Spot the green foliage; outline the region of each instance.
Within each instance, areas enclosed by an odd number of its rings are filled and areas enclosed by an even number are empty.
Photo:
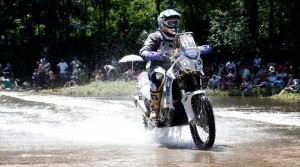
[[[273,88],[268,87],[266,88],[254,88],[249,91],[243,91],[236,89],[236,88],[223,91],[216,89],[207,89],[205,90],[208,95],[213,96],[247,96],[264,97],[268,97],[276,95],[280,92],[281,89],[279,88],[271,87]]]
[[[299,103],[300,101],[300,94],[298,93],[284,93],[286,94],[279,95],[275,95],[271,96],[271,98],[279,100],[286,101],[294,103]]]
[[[212,10],[210,14],[210,18],[215,18],[210,21],[211,30],[210,31],[211,35],[208,37],[208,41],[211,45],[217,49],[225,48],[229,50],[229,53],[232,53],[234,55],[244,54],[250,51],[252,44],[252,42],[250,39],[250,35],[247,26],[246,19],[247,19],[244,15],[244,11],[242,7],[242,3],[234,1],[226,5],[229,5],[223,8],[225,9],[219,8]]]
[[[227,59],[239,59],[252,58],[257,54],[261,54],[264,61],[273,61],[282,62],[284,58],[292,61],[294,66],[300,65],[295,54],[299,53],[300,23],[298,14],[299,2],[294,0],[281,1],[277,0],[268,1],[258,0],[257,7],[253,4],[252,8],[258,10],[257,38],[253,38],[249,23],[249,19],[255,19],[254,15],[246,15],[245,0],[224,1],[226,0],[202,1],[164,0],[160,1],[154,0],[59,0],[19,0],[15,1],[7,0],[2,0],[0,4],[0,34],[7,38],[1,42],[0,51],[0,62],[9,62],[21,69],[30,69],[30,76],[34,65],[33,62],[40,58],[40,52],[44,45],[50,45],[50,59],[54,64],[61,57],[67,58],[75,56],[87,62],[99,62],[104,63],[113,56],[117,57],[126,54],[137,54],[139,49],[149,32],[157,29],[157,14],[167,8],[176,8],[182,15],[180,27],[182,31],[193,31],[197,44],[201,45],[206,43],[210,44],[212,49],[210,59],[218,58]],[[19,67],[20,62],[25,65]]]

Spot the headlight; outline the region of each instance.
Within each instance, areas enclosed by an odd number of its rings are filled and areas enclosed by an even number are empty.
[[[185,56],[189,57],[191,59],[196,59],[200,52],[199,48],[189,48],[184,50]]]

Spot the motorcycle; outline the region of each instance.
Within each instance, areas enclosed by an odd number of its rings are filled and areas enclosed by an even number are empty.
[[[200,55],[205,54],[209,52],[209,46],[207,45],[197,46],[194,40],[192,32],[186,32],[184,33],[178,33],[175,37],[174,43],[177,49],[173,52],[173,56],[165,56],[164,58],[169,60],[171,63],[171,67],[167,71],[162,68],[156,69],[158,70],[166,75],[160,106],[160,112],[157,120],[149,119],[151,97],[150,96],[150,87],[152,82],[149,79],[148,72],[141,72],[137,78],[138,82],[138,90],[132,94],[135,105],[140,107],[142,112],[143,120],[145,127],[149,129],[157,128],[170,127],[184,125],[189,125],[192,138],[198,149],[206,150],[212,147],[214,143],[216,130],[215,129],[215,120],[212,106],[203,88],[203,77],[204,79],[203,64]]]

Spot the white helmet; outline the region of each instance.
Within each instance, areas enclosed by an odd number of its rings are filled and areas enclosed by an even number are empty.
[[[164,36],[166,35],[170,37],[174,37],[174,36],[179,30],[179,26],[181,13],[180,15],[176,10],[172,9],[167,9],[160,13],[160,14],[157,19],[160,31],[162,32]]]

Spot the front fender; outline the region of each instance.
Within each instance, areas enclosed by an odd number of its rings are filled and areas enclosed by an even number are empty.
[[[186,92],[183,96],[181,100],[182,103],[184,107],[189,122],[195,119],[195,115],[192,107],[191,100],[194,95],[201,94],[205,94],[205,91],[203,90],[198,90],[196,91],[190,92]]]

